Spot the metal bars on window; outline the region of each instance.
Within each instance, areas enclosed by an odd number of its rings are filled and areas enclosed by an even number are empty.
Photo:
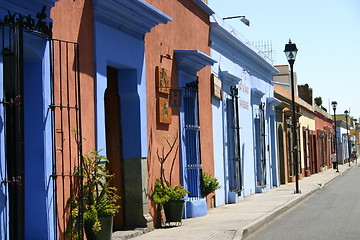
[[[229,154],[229,160],[230,178],[229,185],[231,191],[238,192],[240,195],[243,186],[242,179],[242,170],[241,147],[240,134],[239,117],[238,94],[238,87],[231,87],[231,99],[227,99],[227,115],[228,125],[231,130],[229,133],[229,148],[228,146]]]
[[[266,140],[265,121],[265,103],[261,103],[259,107],[260,113],[260,128],[261,146],[261,154],[262,172],[262,185],[264,186],[267,184],[266,179],[267,178],[266,173]]]
[[[77,43],[73,42],[51,39],[50,41],[51,83],[51,105],[53,124],[53,165],[54,193],[56,201],[55,208],[56,224],[58,229],[58,233],[55,239],[64,239],[70,237],[65,234],[67,226],[73,224],[70,215],[72,209],[68,201],[69,197],[76,197],[79,203],[78,220],[80,224],[78,233],[70,232],[69,234],[72,239],[76,234],[78,239],[83,239],[82,222],[83,215],[82,176],[75,170],[82,166],[82,137],[80,103],[80,88],[79,55],[79,48]]]
[[[187,180],[188,189],[190,193],[188,195],[190,199],[197,199],[202,197],[200,185],[201,174],[202,168],[200,157],[200,128],[199,124],[198,101],[198,87],[197,82],[192,82],[194,83],[187,84],[183,92],[185,125],[184,126],[185,135],[186,163]]]
[[[45,161],[51,161],[52,165],[52,172],[51,179],[54,184],[50,184],[53,188],[53,204],[54,208],[53,219],[49,219],[57,229],[55,229],[53,239],[68,239],[74,236],[65,236],[66,227],[69,223],[69,217],[71,209],[68,202],[69,196],[76,196],[79,200],[80,206],[78,218],[80,224],[76,239],[83,239],[81,220],[83,216],[82,201],[82,176],[76,174],[75,169],[82,166],[82,145],[81,128],[80,95],[79,51],[77,43],[52,39],[51,36],[51,26],[45,22],[46,16],[44,7],[41,12],[36,16],[38,20],[32,19],[30,15],[26,17],[18,13],[12,13],[8,10],[8,15],[4,17],[4,22],[0,22],[2,39],[2,50],[8,60],[13,59],[15,55],[20,59],[18,60],[23,61],[23,50],[14,55],[16,48],[12,49],[7,48],[18,45],[22,47],[25,38],[21,35],[16,37],[15,34],[21,34],[25,33],[41,38],[47,42],[49,47],[49,55],[44,54],[43,67],[48,69],[43,69],[42,75],[45,81],[49,81],[48,76],[46,73],[50,70],[50,92],[44,93],[44,98],[51,97],[51,103],[48,107],[51,109],[52,149],[47,149],[52,151],[52,159],[42,159]],[[15,88],[20,90],[21,92],[9,98],[5,97],[1,102],[3,106],[10,109],[18,108],[22,108],[23,102],[23,86],[16,85]],[[24,74],[24,67],[22,63],[16,63],[12,60],[9,71],[18,74]],[[13,144],[11,139],[7,139],[5,144],[8,146],[13,145],[20,146],[24,141],[23,133],[19,133],[23,136],[15,136],[16,140],[21,144]],[[14,124],[23,124],[23,115],[21,117],[14,120],[9,119],[5,121]],[[21,76],[19,81],[8,82],[11,84],[23,84],[23,77]],[[15,149],[10,152],[19,154],[23,154],[22,151]],[[13,177],[14,181],[22,181],[20,177]],[[11,235],[10,238],[18,239],[23,238]],[[19,162],[23,161],[24,156],[20,156]],[[5,76],[10,79],[17,77],[15,76]],[[10,88],[4,85],[5,92]],[[24,129],[24,127],[19,125],[19,130]],[[43,86],[49,86],[49,82],[47,82]],[[18,213],[17,219],[22,219]],[[22,172],[21,168],[18,163],[17,166]],[[18,232],[22,231],[20,225]],[[48,92],[49,88],[44,87]],[[9,124],[6,128],[12,127]],[[25,185],[16,183],[15,185]],[[10,182],[12,178],[5,183]],[[47,99],[43,99],[45,103]],[[16,232],[11,230],[8,232]],[[23,212],[22,208],[19,211]]]
[[[54,214],[53,225],[58,227],[54,232],[54,239],[66,239],[65,235],[66,227],[69,223],[69,216],[71,209],[68,203],[69,196],[77,196],[80,203],[82,200],[82,177],[75,174],[75,168],[82,165],[82,149],[80,103],[80,88],[79,57],[78,44],[76,43],[52,39],[49,36],[28,28],[20,29],[16,27],[1,23],[2,44],[3,54],[9,54],[11,59],[14,54],[13,49],[6,49],[15,44],[15,38],[23,42],[23,37],[14,38],[14,33],[22,31],[43,39],[48,42],[49,48],[49,59],[44,60],[50,64],[44,66],[50,68],[50,93],[45,93],[44,96],[51,96],[51,103],[49,107],[52,111],[52,152],[52,172],[54,203]],[[6,97],[0,102],[7,108],[12,109],[16,106],[22,106],[22,101],[23,92],[11,97]],[[17,63],[8,65],[14,68],[10,72],[17,74],[23,74],[23,66]],[[11,120],[9,119],[4,122],[23,124],[21,119]],[[5,144],[10,147],[12,145],[20,146],[20,144],[12,144],[9,138]],[[16,136],[17,141],[23,142],[23,136]],[[79,239],[83,239],[82,230],[78,234]],[[21,151],[15,149],[10,152],[17,153],[21,153]],[[79,218],[82,218],[82,209],[79,210]],[[21,177],[13,178],[18,182]],[[24,84],[22,80],[15,84]],[[15,195],[10,191],[11,199]],[[15,86],[17,90],[23,87]],[[16,218],[21,219],[18,213]],[[23,130],[23,125],[18,127]],[[9,32],[4,30],[9,28]],[[9,87],[4,86],[6,90]],[[4,39],[8,39],[6,43]],[[19,211],[24,212],[20,208]]]
[[[263,103],[262,102],[259,106],[258,118],[256,119],[255,120],[255,127],[257,142],[256,146],[257,166],[257,185],[260,186],[265,186],[266,184],[266,177],[267,179],[266,170],[266,142],[265,121],[265,104]]]
[[[23,36],[24,32],[22,27],[11,25],[1,22],[3,67],[3,98],[1,102],[4,108],[3,114],[5,145],[5,174],[2,178],[0,183],[4,185],[6,195],[4,205],[8,210],[8,215],[5,224],[4,229],[9,232],[9,239],[22,239],[24,236],[24,202],[25,196],[24,185],[24,129],[24,102],[23,98],[24,94],[23,67]]]

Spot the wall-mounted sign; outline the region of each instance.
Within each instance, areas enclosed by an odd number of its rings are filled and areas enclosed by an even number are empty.
[[[159,121],[160,123],[171,124],[172,120],[172,110],[169,103],[169,99],[167,98],[162,97],[158,97],[158,107]]]
[[[176,107],[180,108],[182,104],[182,89],[170,89],[170,98],[169,96],[170,102],[170,106],[172,107]]]
[[[222,100],[222,83],[221,79],[216,76],[217,75],[212,74],[211,77],[211,89],[212,95],[220,100]]]
[[[169,94],[169,90],[171,86],[171,78],[169,72],[169,71],[162,67],[157,66],[155,71],[156,71],[155,77],[156,79],[156,84],[159,92],[162,93]]]

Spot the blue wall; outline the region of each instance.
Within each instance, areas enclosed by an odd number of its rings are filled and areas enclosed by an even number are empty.
[[[150,31],[156,25],[162,23],[166,23],[172,19],[151,5],[141,0],[111,1],[93,0],[92,3],[94,10],[95,68],[96,72],[95,98],[96,122],[96,145],[97,149],[103,149],[102,154],[106,155],[104,95],[107,86],[107,65],[118,70],[118,79],[119,93],[121,105],[122,131],[124,137],[122,153],[124,158],[142,158],[147,157],[147,132],[146,99],[145,64],[144,45],[144,37],[145,33]]]
[[[24,56],[25,60],[24,67],[24,126],[25,130],[24,135],[25,159],[25,237],[28,239],[49,239],[53,234],[55,230],[53,218],[54,208],[53,179],[50,177],[52,173],[52,157],[51,116],[49,108],[50,100],[50,72],[48,43],[40,38],[28,35],[24,37],[25,39]]]
[[[213,107],[213,121],[215,168],[215,177],[218,178],[222,188],[216,191],[216,205],[235,202],[257,191],[262,191],[276,185],[278,181],[272,179],[277,177],[277,163],[275,149],[276,144],[274,136],[274,118],[272,117],[275,113],[273,107],[268,107],[268,98],[273,98],[273,75],[276,71],[267,60],[258,54],[256,49],[248,43],[248,41],[238,34],[233,34],[234,30],[218,17],[214,15],[211,24],[211,57],[218,62],[212,68],[212,72],[222,80],[223,98],[221,101],[213,97],[212,99]],[[239,99],[238,103],[239,109],[240,135],[243,189],[240,195],[230,191],[231,178],[233,178],[232,170],[229,166],[233,144],[229,143],[231,137],[229,138],[227,113],[226,104],[226,100],[231,98],[229,88],[235,84],[239,90]],[[258,171],[257,160],[256,156],[260,153],[258,137],[255,131],[255,120],[258,116],[259,106],[260,103],[265,103],[265,132],[266,136],[265,140],[266,154],[266,184],[265,188],[259,189],[256,185]],[[221,130],[216,126],[224,126]]]
[[[188,175],[189,171],[188,164],[197,164],[201,163],[200,157],[200,148],[201,140],[197,143],[200,132],[190,134],[186,129],[186,124],[196,125],[198,121],[198,111],[191,112],[191,107],[188,108],[187,113],[185,106],[185,100],[184,100],[180,109],[179,119],[180,137],[180,148],[181,170],[181,175],[182,179],[181,184],[186,188],[193,191],[186,197],[190,196],[185,203],[184,216],[185,218],[198,217],[205,215],[207,211],[206,199],[201,197],[200,188],[200,172],[193,172],[192,177]],[[185,87],[187,83],[194,82],[198,80],[197,76],[197,72],[208,65],[212,65],[215,61],[205,54],[197,50],[182,50],[175,50],[176,63],[177,65],[179,87]],[[192,98],[191,104],[198,104],[198,108],[202,107],[198,103],[198,99]],[[192,122],[188,123],[185,118],[191,115]],[[196,141],[196,144],[186,144],[190,141]],[[207,89],[202,89],[198,88],[199,92],[203,91],[207,91]],[[199,81],[206,81],[209,79],[201,79]],[[183,99],[185,99],[185,94],[183,91]]]
[[[56,228],[54,216],[54,207],[53,182],[51,178],[52,170],[52,158],[51,115],[48,107],[50,103],[50,75],[49,52],[47,41],[24,33],[24,123],[25,129],[24,134],[25,160],[24,186],[25,192],[25,239],[52,239]],[[26,16],[31,15],[34,19],[37,13],[41,12],[43,6],[47,7],[46,12],[47,16],[57,0],[36,0],[32,1],[22,0],[16,1],[2,1],[0,4],[1,8],[0,13],[1,19],[8,14],[7,9],[14,13],[19,13]],[[8,239],[9,233],[9,229],[8,204],[6,199],[7,191],[7,184],[0,184],[0,239]],[[1,104],[0,111],[0,178],[2,182],[6,177],[5,148],[4,127],[4,109]],[[1,54],[0,61],[0,98],[3,99],[3,60]],[[8,42],[8,35],[2,35],[6,37],[0,40],[7,48]]]
[[[227,159],[227,155],[225,155],[224,148],[225,146],[222,144],[214,144],[214,177],[221,176],[220,178],[218,177],[219,184],[223,187],[216,191],[216,205],[222,205],[228,202],[227,200],[228,184],[224,176],[228,176],[228,168],[225,167],[226,165],[225,161],[218,160],[220,159]],[[213,123],[212,121],[213,129],[213,135],[225,140],[223,134],[224,130],[227,126],[225,121],[223,126],[223,102],[216,98],[212,97],[212,115]]]
[[[104,102],[104,95],[107,84],[107,80],[106,71],[108,66],[118,69],[118,74],[119,92],[121,105],[122,129],[122,134],[127,137],[123,142],[123,158],[138,158],[147,156],[146,91],[145,71],[144,48],[144,40],[131,36],[97,21],[95,21],[95,34],[96,78],[96,117],[97,149],[103,149],[102,154],[106,155],[105,121]]]
[[[28,239],[50,239],[54,234],[55,229],[54,218],[54,205],[53,182],[51,177],[52,171],[52,158],[51,115],[49,111],[50,97],[50,75],[49,52],[47,41],[29,34],[24,34],[24,141],[24,164],[25,214],[25,237]],[[1,184],[0,207],[0,221],[1,225],[0,229],[1,239],[7,239],[8,226],[7,203],[5,197],[7,193],[6,185]],[[1,148],[1,155],[0,168],[1,180],[6,179],[6,168],[4,152],[4,115],[3,108],[1,108],[1,135],[0,140]],[[3,78],[2,60],[1,58],[0,83],[3,86]],[[1,97],[3,94],[3,87],[0,87]]]

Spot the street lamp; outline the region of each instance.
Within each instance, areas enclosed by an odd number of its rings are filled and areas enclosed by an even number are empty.
[[[296,188],[295,193],[300,193],[299,189],[299,185],[298,180],[299,182],[298,175],[298,152],[297,139],[297,135],[296,126],[297,128],[295,113],[295,104],[294,87],[293,64],[294,64],[298,49],[297,50],[296,44],[292,43],[289,39],[289,43],[285,45],[285,49],[284,51],[288,61],[290,65],[291,73],[291,85],[292,105],[292,122],[293,142],[293,150],[294,168],[296,179]]]
[[[347,135],[348,151],[348,155],[349,167],[350,165],[350,152],[351,150],[349,137],[348,118],[348,112],[349,114],[348,110],[345,110],[344,113],[345,113],[346,123]]]
[[[336,161],[336,165],[337,171],[335,172],[339,172],[338,167],[338,159],[337,144],[337,133],[336,118],[336,111],[337,103],[336,101],[332,101],[332,103],[331,103],[333,108],[334,114],[335,131],[335,147]]]
[[[246,25],[250,27],[250,21],[248,19],[247,20],[245,16],[233,16],[229,17],[224,17],[223,20],[232,19],[234,19],[239,18],[241,22],[242,22]]]

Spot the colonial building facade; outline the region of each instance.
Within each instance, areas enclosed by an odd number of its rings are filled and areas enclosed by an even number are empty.
[[[75,170],[82,162],[82,154],[95,149],[102,149],[102,154],[108,157],[111,163],[107,168],[116,175],[113,184],[119,188],[121,212],[115,217],[114,228],[119,229],[126,227],[151,227],[147,204],[147,172],[146,167],[147,143],[145,65],[144,56],[144,34],[157,24],[168,22],[171,18],[143,1],[115,1],[109,7],[109,1],[72,1],[68,0],[56,1],[33,1],[5,1],[1,3],[2,50],[0,79],[3,87],[0,91],[4,108],[0,109],[4,125],[2,136],[0,163],[3,199],[0,204],[3,210],[0,217],[1,225],[1,239],[66,239],[66,228],[69,222],[70,207],[67,200],[72,196],[80,196],[81,177],[76,174]]]
[[[213,14],[211,22],[211,55],[217,62],[213,67],[212,92],[214,144],[215,177],[219,179],[222,188],[216,191],[216,204],[235,203],[244,197],[279,185],[278,176],[278,164],[276,156],[275,117],[275,107],[278,103],[273,96],[273,76],[277,71],[265,57],[258,54],[254,46],[248,45],[246,40],[220,18]]]
[[[114,217],[113,231],[140,228],[149,231],[160,225],[165,218],[150,196],[157,180],[163,173],[172,184],[182,184],[189,192],[185,198],[184,218],[204,216],[210,207],[237,202],[245,197],[294,180],[294,174],[305,177],[330,167],[330,154],[333,150],[333,135],[332,122],[328,114],[300,96],[296,100],[299,147],[299,172],[295,174],[291,153],[290,107],[288,67],[273,68],[271,61],[213,12],[203,0],[197,0],[5,0],[0,3],[1,52],[0,59],[0,210],[0,240],[29,239],[68,239],[72,237],[66,234],[71,208],[68,199],[75,196],[81,197],[82,176],[75,170],[83,164],[83,154],[96,149],[110,160],[106,167],[114,177],[110,183],[118,189],[120,211]],[[202,172],[217,178],[222,188],[205,197],[202,191]],[[158,156],[167,140],[176,142],[171,160],[162,165]],[[344,140],[341,160],[346,158],[344,126],[338,125],[339,138]],[[85,236],[79,228],[80,239]],[[273,75],[278,77],[275,87]]]
[[[295,101],[298,147],[298,173],[294,173],[293,146],[291,140],[293,136],[292,132],[291,105],[292,104],[291,93],[289,90],[290,81],[289,76],[289,68],[285,65],[280,66],[275,66],[279,69],[279,73],[275,77],[275,97],[282,103],[277,106],[278,157],[280,168],[280,180],[282,184],[295,181],[296,175],[300,179],[325,170],[332,167],[330,155],[334,152],[334,135],[333,122],[330,114],[314,104],[312,93],[312,89],[307,85],[295,86]]]
[[[206,172],[212,175],[214,170],[212,142],[212,121],[210,95],[210,67],[215,61],[210,57],[209,34],[209,16],[214,13],[203,1],[181,0],[164,0],[160,1],[146,0],[151,4],[172,18],[170,23],[155,27],[150,33],[145,36],[145,47],[147,63],[146,71],[147,83],[148,140],[149,188],[151,192],[155,185],[156,179],[160,178],[160,165],[156,152],[162,149],[166,136],[170,139],[177,137],[179,147],[173,163],[169,161],[164,164],[166,178],[170,180],[172,184],[181,184],[190,192],[186,197],[184,217],[197,217],[207,214],[208,204],[201,191],[201,173]],[[159,214],[154,203],[150,198],[150,213],[155,219],[156,225],[160,225]]]

